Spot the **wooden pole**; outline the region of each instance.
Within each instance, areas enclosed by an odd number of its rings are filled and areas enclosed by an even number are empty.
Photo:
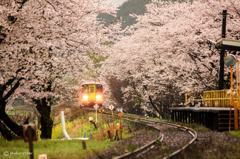
[[[113,114],[113,110],[111,110],[112,114],[113,128],[114,126],[114,119]]]
[[[101,108],[101,112],[102,122],[102,126],[104,126],[103,121],[103,110]]]
[[[224,59],[225,49],[222,49],[220,55],[220,66],[219,81],[219,90],[222,90],[224,85]],[[222,38],[225,38],[226,36],[226,20],[227,10],[223,10],[222,15]]]
[[[85,140],[82,140],[83,151],[84,150],[86,150],[87,149]]]
[[[120,133],[120,138],[122,141],[122,129],[121,116],[120,118],[120,131],[119,129]]]
[[[235,130],[238,130],[238,111],[237,113],[238,109],[237,101],[235,101],[234,104],[234,120],[235,126]]]
[[[97,108],[96,110],[96,124],[97,122]]]
[[[229,133],[231,130],[231,108],[233,105],[233,77],[232,73],[233,75],[232,70],[232,66],[230,67],[231,73],[231,102],[230,106],[229,119]]]
[[[110,130],[107,131],[110,139],[111,141],[112,139],[112,135],[110,131]]]
[[[31,126],[28,126],[26,130],[26,134],[28,138],[29,146],[30,155],[30,159],[34,159],[33,150],[33,136],[35,135],[34,132],[34,131]]]

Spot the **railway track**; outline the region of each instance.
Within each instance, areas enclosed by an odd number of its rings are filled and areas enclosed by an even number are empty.
[[[180,148],[164,157],[165,156],[160,155],[157,157],[163,157],[164,159],[171,158],[175,156],[180,152],[187,148],[189,146],[197,139],[197,135],[196,131],[190,128],[184,126],[168,123],[159,121],[155,121],[147,119],[136,117],[129,116],[125,115],[122,119],[134,122],[143,122],[147,124],[147,125],[156,129],[159,130],[160,134],[158,138],[154,141],[152,141],[148,143],[147,144],[131,153],[125,154],[121,156],[116,157],[116,159],[135,158],[145,158],[143,154],[148,152],[149,151],[154,148],[155,142],[155,141],[159,140],[160,142],[164,141],[164,134],[162,129],[162,125],[166,125],[166,126],[180,130],[190,134],[192,137],[192,139],[186,144]]]
[[[163,138],[164,138],[164,134],[162,134],[160,129],[154,126],[146,124],[148,125],[148,126],[153,128],[159,131],[159,134],[157,138],[151,141],[147,142],[148,143],[143,146],[132,152],[127,153],[117,157],[115,157],[115,159],[119,159],[134,158],[138,158],[143,154],[144,154],[154,147],[155,142],[158,141],[162,142]],[[132,122],[139,123],[140,125],[140,122],[138,121],[132,120],[125,117],[124,116],[124,120],[126,120]],[[142,122],[141,124],[143,124]]]
[[[197,135],[196,131],[188,127],[183,126],[165,122],[160,121],[156,121],[139,117],[135,117],[127,115],[123,115],[122,119],[130,122],[136,122],[134,123],[144,124],[157,130],[159,133],[155,139],[151,141],[146,141],[145,145],[135,150],[136,151],[126,153],[120,156],[115,157],[115,159],[137,158],[149,158],[154,157],[152,158],[160,157],[164,159],[171,158],[177,158],[177,154],[184,150],[189,146],[195,141],[197,140]],[[173,146],[175,150],[170,153],[161,154],[163,147],[162,145],[161,149],[156,143],[156,142],[165,144],[164,147],[170,147],[174,143],[170,140],[172,139],[173,141],[175,137],[178,140],[185,140],[181,143],[183,144]],[[167,131],[174,129],[178,132],[176,133],[172,133],[172,135]],[[90,111],[95,111],[94,109],[86,108],[84,108],[85,110]],[[111,115],[111,113],[106,112],[103,114]],[[165,137],[167,141],[165,142]],[[115,116],[118,114],[114,114]]]

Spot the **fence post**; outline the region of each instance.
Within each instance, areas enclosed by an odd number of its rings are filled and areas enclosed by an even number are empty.
[[[86,144],[85,140],[82,140],[82,145],[84,150],[86,150]]]
[[[97,122],[97,109],[100,107],[96,104],[93,106],[96,111],[96,124]]]
[[[185,107],[187,107],[187,93],[185,93]]]
[[[110,140],[112,140],[112,136],[110,130],[106,131],[108,132],[108,137],[109,135]]]
[[[116,135],[114,140],[117,140],[115,141],[119,140],[118,132],[118,128],[116,131]]]
[[[34,124],[27,124],[23,125],[23,130],[24,142],[28,142],[29,143],[30,159],[34,159],[33,145],[33,141],[37,141],[36,129],[36,125]]]
[[[237,101],[235,101],[234,104],[234,120],[235,126],[235,130],[238,130],[238,108]]]
[[[119,127],[120,138],[122,141],[122,124],[121,119],[124,115],[124,114],[120,112],[118,115],[118,116],[120,119],[120,129]]]
[[[110,111],[111,109],[112,116],[113,126],[114,128],[114,121],[113,112],[114,106],[112,104],[111,106],[109,106]]]

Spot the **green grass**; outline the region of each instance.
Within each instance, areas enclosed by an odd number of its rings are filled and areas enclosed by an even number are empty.
[[[132,152],[136,150],[137,148],[135,144],[130,144],[129,148],[130,150],[130,152]]]
[[[41,139],[34,143],[34,158],[38,158],[38,155],[47,154],[48,158],[59,159],[72,158],[70,159],[81,158],[85,158],[110,148],[110,146],[114,146],[117,142],[110,142],[108,136],[106,136],[97,140],[94,137],[94,135],[98,136],[101,133],[108,128],[108,123],[105,123],[103,127],[100,126],[101,120],[101,115],[98,116],[98,124],[99,126],[97,130],[95,128],[88,120],[89,116],[95,117],[95,113],[88,113],[87,115],[77,119],[71,122],[65,121],[67,127],[68,123],[73,124],[67,131],[71,138],[76,138],[83,137],[86,132],[86,138],[90,138],[91,133],[93,133],[93,139],[86,141],[87,150],[83,150],[82,145],[82,140],[41,140]],[[24,159],[30,157],[27,155],[23,155],[22,153],[29,153],[29,145],[22,140],[16,140],[9,142],[5,140],[0,140],[1,149],[0,150],[0,159],[3,158],[13,159],[16,158]],[[63,138],[61,127],[60,125],[54,125],[58,127],[54,129],[53,134],[57,138]],[[82,120],[82,125],[76,132],[71,135],[70,134],[76,125],[74,125],[74,121]],[[123,131],[122,138],[125,139],[135,135],[132,133],[127,133],[127,128],[123,126]],[[19,154],[17,155],[12,155],[5,158],[3,154],[6,150],[10,154],[11,152]],[[116,119],[115,124],[120,121]],[[58,134],[59,131],[62,134]],[[134,149],[134,147],[131,148]]]
[[[28,109],[29,107],[25,105],[20,105],[22,106],[13,106],[13,109],[7,112],[9,113],[6,114],[11,115],[25,115],[26,112],[31,112],[33,111]],[[52,105],[51,108],[52,109],[58,106],[59,105]]]
[[[78,158],[84,158],[91,155],[94,155],[94,151],[98,152],[106,150],[109,146],[113,145],[116,142],[110,142],[107,140],[103,140],[99,141],[91,140],[86,141],[87,149],[88,150],[83,150],[82,143],[80,140],[39,140],[41,141],[34,142],[34,158],[38,158],[38,155],[45,154],[47,154],[49,159],[50,158],[62,159],[69,158],[73,159]],[[0,140],[1,149],[0,150],[0,158],[4,158],[4,157],[3,153],[6,151],[10,154],[11,152],[15,153],[17,151],[19,155],[11,155],[5,158],[12,159],[18,158],[20,159],[24,159],[28,158],[28,155],[27,155],[19,154],[24,152],[26,153],[29,152],[29,144],[24,142],[23,140],[18,140],[10,142],[9,142],[5,140]]]
[[[240,139],[240,130],[233,130],[235,131],[230,131],[230,133],[231,135],[236,137]]]
[[[186,126],[192,128],[197,131],[212,131],[210,129],[202,125],[196,124],[197,123],[194,123],[190,124],[183,124]]]
[[[162,145],[162,142],[158,140],[156,140],[155,143],[156,144],[160,146]]]
[[[51,108],[51,110],[56,107],[59,105],[52,105]]]
[[[196,124],[197,123],[188,124],[180,122],[172,122],[173,124],[181,125],[184,126],[189,127],[197,131],[210,131],[210,129],[202,125]],[[155,117],[144,117],[145,119],[149,119],[155,121],[167,122],[171,122],[170,119],[169,121],[165,119],[155,118],[157,117],[153,118]],[[126,114],[126,115],[135,117],[139,117],[138,115],[132,114]]]
[[[58,119],[53,121],[53,125],[57,125],[57,124],[61,123],[61,119],[60,118]]]
[[[144,117],[145,119],[149,119],[155,121],[168,122],[170,122],[166,119],[162,119],[154,117]]]
[[[52,130],[52,139],[61,139],[63,136],[62,126],[61,123],[59,124],[54,126]],[[65,122],[65,127],[67,132],[68,131],[69,132],[73,127],[73,123],[71,122]]]
[[[30,106],[23,105],[21,106],[14,106],[12,110],[9,110],[7,114],[10,115],[27,115],[28,113],[32,113],[33,112],[33,108]]]
[[[167,146],[163,146],[162,149],[164,150],[169,149]]]
[[[83,137],[86,132],[87,137],[88,136],[90,136],[90,134],[95,134],[100,132],[103,130],[99,127],[98,129],[95,129],[94,125],[89,122],[88,124],[88,122],[86,123],[79,129],[70,137],[74,138],[79,137]]]
[[[83,137],[85,132],[88,139],[92,133],[94,139],[86,141],[87,150],[83,150],[82,145],[82,141],[78,140],[41,140],[41,139],[34,143],[34,158],[38,158],[38,155],[43,154],[47,154],[48,158],[59,159],[72,158],[70,159],[79,158],[85,158],[90,156],[103,151],[107,149],[111,146],[113,146],[118,142],[109,142],[109,139],[107,135],[102,135],[102,133],[108,129],[109,125],[112,126],[112,122],[108,123],[104,121],[104,126],[101,126],[101,116],[98,112],[98,129],[96,130],[93,125],[88,121],[89,117],[93,117],[95,121],[96,113],[87,113],[87,114],[80,116],[73,121],[69,121],[67,119],[67,114],[65,117],[66,128],[68,121],[71,126],[67,131],[71,138],[76,138]],[[29,145],[22,140],[16,140],[9,142],[5,140],[0,140],[0,158],[9,158],[7,159],[16,158],[26,158],[30,157],[21,153],[29,153]],[[57,124],[60,123],[60,119],[57,119],[57,121],[54,121],[54,127],[58,127],[53,133],[54,137],[59,139],[63,137],[61,127]],[[130,138],[134,136],[133,132],[130,134],[128,127],[123,127],[122,139]],[[137,148],[134,144],[129,147],[126,147],[128,150],[133,151]],[[74,122],[81,124],[80,128],[73,133],[73,129],[77,126]],[[114,117],[115,124],[121,121],[116,117]],[[6,151],[9,155],[8,157],[4,157],[3,153]],[[10,155],[11,151],[13,153],[18,153],[18,155]],[[23,106],[19,107],[14,108],[22,109],[25,107]],[[122,120],[122,124],[124,125],[126,121]],[[94,138],[100,135],[102,137]],[[58,134],[59,131],[62,134]],[[148,131],[153,131],[152,129]],[[113,138],[115,135],[113,133]]]
[[[14,105],[13,110],[17,109],[16,110],[21,108],[25,108],[26,106],[27,105],[24,105],[20,106],[15,106]]]
[[[125,115],[133,117],[139,117],[152,120],[157,121],[167,122],[169,121],[165,119],[161,119],[156,117],[151,117],[145,116],[145,117],[134,114],[128,114],[126,113]]]
[[[21,106],[14,106],[12,110],[9,110],[7,114],[10,115],[17,115],[24,114],[25,111],[22,111],[20,110],[26,107],[25,105]]]
[[[186,124],[187,123],[177,122],[173,122],[173,124],[184,126],[194,129],[196,131],[212,131],[210,129],[202,125],[200,125],[196,123]]]

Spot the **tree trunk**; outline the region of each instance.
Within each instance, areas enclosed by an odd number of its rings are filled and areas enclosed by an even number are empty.
[[[0,118],[8,128],[12,131],[17,135],[21,137],[23,137],[23,127],[18,125],[16,122],[15,122],[6,114],[5,109],[5,105],[3,102],[0,106]]]
[[[2,120],[7,127],[17,135],[20,137],[23,137],[23,126],[20,126],[15,122],[7,115],[5,110],[6,108],[7,101],[9,98],[15,91],[20,85],[20,81],[24,80],[23,79],[23,77],[21,77],[18,79],[15,78],[17,77],[14,77],[10,79],[4,84],[0,84],[0,120]],[[11,85],[12,86],[9,91],[8,89],[8,87]],[[4,91],[6,91],[8,90],[8,91],[4,96]],[[21,69],[19,69],[16,73],[19,71],[21,71]],[[3,129],[5,128],[3,127],[2,127]]]
[[[45,116],[41,116],[41,130],[40,128],[41,132],[42,132],[40,137],[43,139],[51,139],[52,135],[53,120],[49,117],[51,116],[48,117],[47,115]]]
[[[1,133],[3,137],[9,141],[11,141],[13,137],[12,136],[11,132],[1,120],[0,121],[0,133]]]
[[[37,108],[39,112],[41,115],[41,136],[40,134],[41,139],[51,139],[52,133],[53,121],[50,116],[51,110],[51,106],[48,106],[47,103],[46,98],[42,98],[40,102],[40,100],[35,101],[37,104]]]

